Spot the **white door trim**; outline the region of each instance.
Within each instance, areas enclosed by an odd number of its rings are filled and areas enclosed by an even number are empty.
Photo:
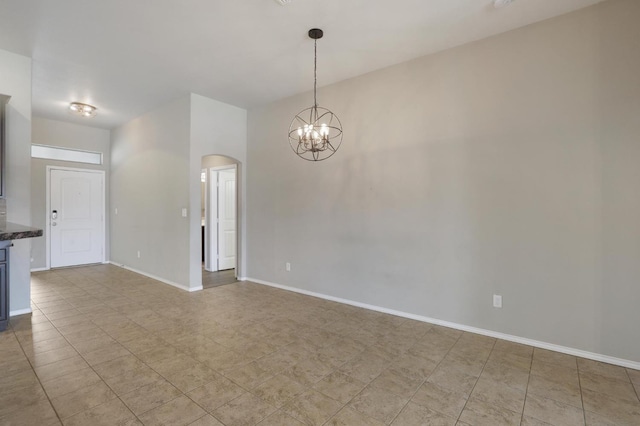
[[[102,201],[103,209],[102,213],[103,217],[102,224],[102,249],[103,257],[102,262],[107,264],[106,241],[106,172],[103,170],[76,168],[48,165],[46,168],[46,202],[45,221],[46,267],[48,271],[51,267],[50,238],[50,221],[51,217],[50,192],[50,179],[52,170],[72,171],[102,174]]]
[[[206,192],[209,197],[209,201],[205,205],[207,245],[208,253],[209,257],[214,251],[210,249],[213,247],[212,234],[214,222],[213,222],[217,217],[217,211],[215,215],[211,213],[211,204],[213,200],[212,194],[213,190],[211,175],[215,172],[226,170],[234,170],[236,175],[236,180],[237,182],[238,167],[237,163],[231,165],[227,165],[211,167],[208,170],[208,178]],[[239,216],[238,205],[238,193],[236,190],[236,262],[238,258],[238,253],[239,247],[237,239],[239,234],[238,229]],[[215,262],[211,258],[210,269],[212,271],[218,271],[218,260],[216,256]],[[215,254],[218,255],[218,243],[217,238],[218,228],[218,224],[215,223],[216,236],[215,247]],[[237,279],[238,267],[236,263],[235,273]],[[217,206],[217,188],[215,200]],[[216,178],[216,185],[218,183]]]

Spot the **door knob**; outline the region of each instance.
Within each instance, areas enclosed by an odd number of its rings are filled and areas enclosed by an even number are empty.
[[[57,224],[58,223],[54,222],[53,221],[52,226],[56,226]]]
[[[52,213],[51,217],[53,220],[57,219],[57,210],[53,210]]]

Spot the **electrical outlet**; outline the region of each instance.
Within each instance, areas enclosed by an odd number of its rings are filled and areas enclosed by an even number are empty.
[[[291,264],[288,262],[286,262],[285,266],[285,270],[288,272],[292,271],[291,270]]]
[[[500,295],[493,295],[493,307],[496,308],[502,308],[502,296]]]
[[[182,217],[186,218],[187,216],[187,208],[182,208]]]
[[[139,250],[137,252],[137,258],[141,258],[141,254]]]

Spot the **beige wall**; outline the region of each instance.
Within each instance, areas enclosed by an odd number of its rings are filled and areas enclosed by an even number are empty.
[[[286,132],[293,115],[313,102],[309,93],[248,111],[248,276],[254,278],[399,311],[640,362],[640,309],[640,191],[640,54],[640,1],[611,0],[590,8],[320,89],[318,103],[335,111],[344,125],[344,142],[337,154],[327,161],[313,164],[297,158],[287,145]],[[492,308],[492,294],[503,295],[504,308]],[[285,272],[285,262],[291,262],[292,272]]]
[[[46,235],[47,231],[46,226],[46,166],[54,166],[84,169],[105,170],[106,200],[105,212],[109,213],[109,198],[110,131],[91,127],[37,117],[33,117],[32,124],[32,143],[36,144],[99,152],[103,153],[103,165],[97,165],[40,159],[31,159],[31,197],[32,213],[31,218],[33,226],[43,229]],[[46,256],[46,241],[44,237],[33,240],[31,269],[43,269],[47,267]],[[109,253],[108,234],[106,237],[106,253]],[[106,230],[109,226],[107,213]]]
[[[31,209],[30,201],[30,151],[31,129],[31,59],[23,56],[0,50],[0,93],[11,96],[6,111],[5,180],[7,215],[7,221],[30,226]],[[14,245],[11,249],[10,278],[10,313],[17,314],[30,312],[30,257],[31,245],[34,239],[14,240]]]

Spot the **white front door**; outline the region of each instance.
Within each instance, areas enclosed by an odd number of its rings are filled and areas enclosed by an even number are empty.
[[[50,206],[49,219],[51,268],[98,263],[103,262],[104,238],[104,208],[103,204],[104,190],[104,174],[100,172],[91,172],[50,169]]]
[[[218,270],[232,269],[236,267],[236,172],[234,168],[227,170],[220,170],[218,178],[218,266]]]

